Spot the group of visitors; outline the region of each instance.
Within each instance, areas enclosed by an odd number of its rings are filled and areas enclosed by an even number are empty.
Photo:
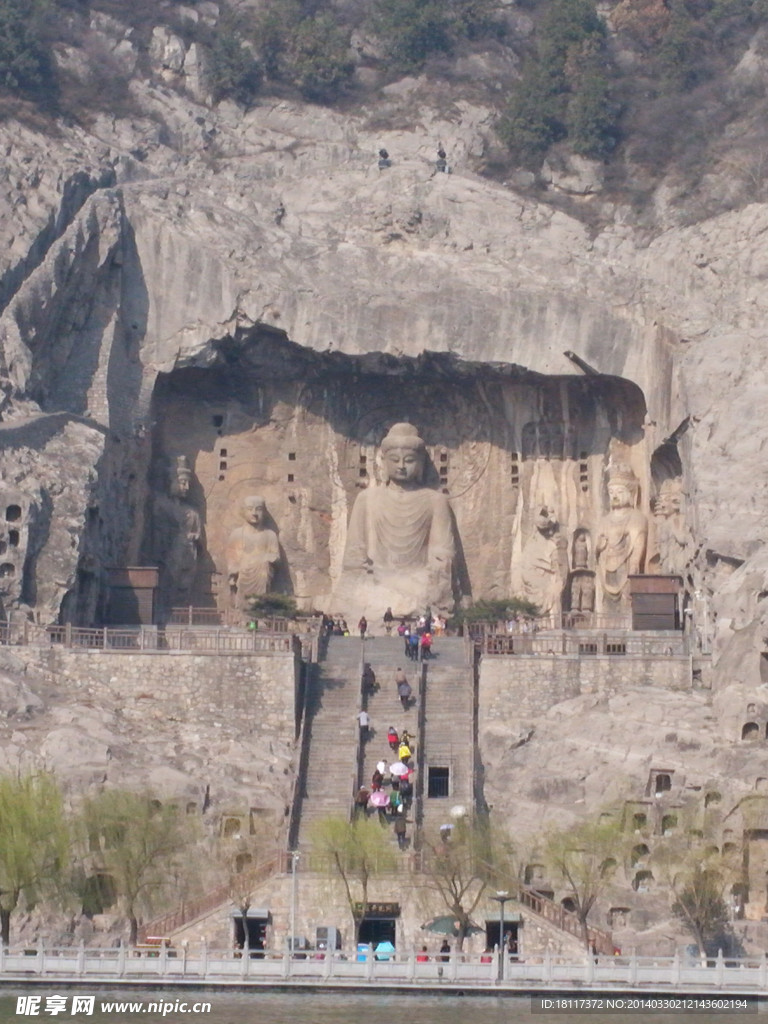
[[[525,615],[513,615],[506,621],[506,629],[508,634],[526,634],[538,632],[540,626],[533,617]]]
[[[428,608],[426,613],[418,618],[415,624],[410,624],[403,618],[397,628],[397,632],[404,642],[404,655],[412,661],[425,660],[432,656],[433,635],[443,635],[445,627],[445,621],[439,617],[433,617]]]
[[[350,636],[349,628],[345,619],[339,616],[333,617],[323,614],[322,619],[322,631],[325,636]]]
[[[387,742],[397,760],[389,764],[383,759],[377,762],[369,786],[362,785],[355,795],[354,802],[356,815],[378,812],[381,825],[392,824],[399,848],[403,850],[408,847],[407,818],[413,799],[413,759],[414,739],[407,729],[399,733],[393,724],[387,729]],[[366,739],[370,722],[367,713],[364,709],[358,716],[361,727],[361,740],[363,736],[363,721],[365,720]]]

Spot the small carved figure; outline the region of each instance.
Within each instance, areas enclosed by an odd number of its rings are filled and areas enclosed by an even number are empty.
[[[587,570],[576,570],[571,576],[570,597],[570,611],[593,612],[595,607],[596,586],[594,573]]]
[[[243,500],[240,511],[245,523],[231,532],[227,546],[227,569],[233,607],[247,613],[249,598],[266,594],[270,591],[276,565],[280,559],[280,549],[277,534],[266,526],[266,503],[263,497],[252,495]]]
[[[169,480],[169,494],[159,498],[156,507],[156,535],[158,543],[158,561],[161,567],[161,590],[166,608],[187,604],[190,600],[196,572],[202,533],[201,515],[187,501],[191,483],[192,471],[185,456],[178,456]]]
[[[579,529],[574,534],[572,548],[572,570],[589,569],[589,553],[588,532],[583,529]]]
[[[426,461],[426,446],[410,423],[398,423],[393,426],[381,443],[385,481],[384,486],[369,487],[358,495],[350,517],[340,590],[341,600],[356,600],[358,606],[374,617],[382,604],[390,604],[412,614],[430,604],[433,608],[446,610],[452,606],[452,571],[455,549],[451,511],[446,495],[423,484]]]
[[[609,510],[600,522],[595,550],[603,600],[606,610],[616,609],[628,601],[627,584],[629,574],[643,573],[646,552],[648,525],[647,517],[635,507],[639,486],[639,481],[630,466],[623,464],[610,466],[608,484]]]

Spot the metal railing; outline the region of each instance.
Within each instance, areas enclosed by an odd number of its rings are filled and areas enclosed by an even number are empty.
[[[146,942],[149,935],[166,936],[194,921],[209,914],[231,899],[232,887],[229,883],[225,883],[194,899],[186,900],[175,910],[152,920],[140,926],[138,936],[139,942]],[[248,870],[247,877],[253,888],[276,873],[286,873],[288,856],[285,852],[279,851],[269,859]]]
[[[280,652],[291,652],[301,648],[297,638],[290,634],[269,634],[246,630],[191,628],[173,628],[159,629],[155,627],[115,628],[81,628],[65,625],[46,627],[46,637],[51,644],[64,646],[71,649],[102,650],[133,653],[143,651],[162,653],[173,651],[189,651],[218,654]]]
[[[271,949],[219,950],[202,943],[177,948],[161,946],[151,950],[126,947],[99,949],[80,947],[0,950],[0,977],[10,980],[46,978],[61,983],[86,979],[92,982],[119,980],[140,984],[161,978],[171,980],[177,985],[252,983],[256,985],[289,983],[322,985],[369,984],[411,986],[422,990],[452,984],[479,989],[515,991],[546,990],[600,990],[603,997],[609,991],[671,996],[694,992],[716,1002],[724,996],[764,996],[768,991],[768,961],[765,956],[727,960],[721,954],[705,962],[675,957],[602,956],[586,953],[581,957],[562,957],[549,954],[499,960],[500,953],[461,954],[456,949],[444,956],[432,952],[425,961],[415,949],[390,953],[378,960],[375,953],[312,951],[293,952]],[[722,1007],[712,1006],[711,1011],[729,1008],[724,999]]]

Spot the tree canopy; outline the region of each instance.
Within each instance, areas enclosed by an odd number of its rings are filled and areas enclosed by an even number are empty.
[[[106,790],[86,801],[83,810],[83,819],[93,865],[110,877],[130,923],[130,943],[136,944],[140,913],[154,911],[160,902],[172,895],[182,869],[181,854],[195,839],[190,819],[173,806],[161,805],[150,791],[137,792],[116,789]]]
[[[68,861],[70,846],[70,836],[64,814],[61,792],[53,776],[46,772],[15,777],[7,775],[0,776],[0,940],[7,947],[10,937],[10,919],[22,896],[29,905],[55,887]]]

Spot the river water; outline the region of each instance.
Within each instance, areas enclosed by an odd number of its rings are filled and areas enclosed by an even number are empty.
[[[530,1024],[599,1024],[670,1024],[683,1019],[693,1024],[725,1024],[730,1021],[766,1020],[768,1004],[750,1001],[748,1012],[692,1010],[682,1004],[676,1012],[657,1012],[648,1005],[630,1013],[615,1009],[627,996],[604,997],[600,1013],[582,1009],[571,997],[544,996],[561,1004],[556,1012],[540,1010],[540,997],[519,997],[404,995],[315,992],[285,994],[255,990],[237,993],[210,991],[90,990],[86,984],[78,994],[94,996],[93,1009],[73,1007],[73,990],[33,987],[4,990],[0,996],[0,1024],[20,1024],[27,1019],[120,1024],[242,1024],[508,1024],[529,1019]],[[149,1003],[167,1001],[165,1013],[149,1008]],[[26,998],[39,996],[39,1004],[19,1003],[18,997]],[[195,1003],[210,1003],[210,1011],[195,1009]],[[60,1012],[51,1012],[58,1004]],[[605,999],[613,999],[613,1007]]]

